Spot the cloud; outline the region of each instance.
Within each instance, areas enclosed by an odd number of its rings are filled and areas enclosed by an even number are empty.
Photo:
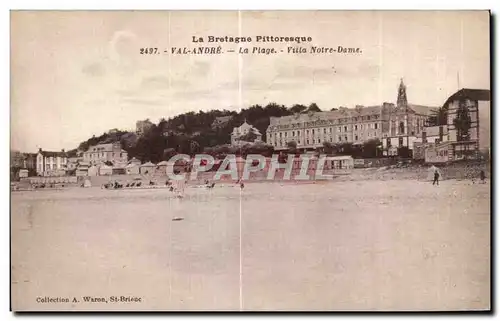
[[[158,106],[167,104],[165,102],[165,101],[158,99],[154,99],[134,98],[123,98],[122,101],[123,102],[135,105],[143,105]]]
[[[88,76],[95,77],[99,77],[104,75],[105,73],[105,69],[103,65],[99,63],[95,62],[97,63],[92,63],[85,65],[82,69],[82,73]]]
[[[154,75],[150,76],[147,76],[142,79],[140,87],[143,88],[157,89],[180,88],[185,88],[191,85],[189,81],[185,79],[176,77],[170,77],[166,75]]]

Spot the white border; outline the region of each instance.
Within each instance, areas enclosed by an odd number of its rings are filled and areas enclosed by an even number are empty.
[[[1,189],[2,203],[3,234],[1,233],[1,257],[5,259],[2,265],[1,281],[0,285],[1,291],[0,300],[2,316],[10,319],[15,316],[8,311],[10,298],[9,287],[9,238],[10,234],[9,221],[9,203],[10,197],[8,184],[7,167],[9,163],[9,149],[10,121],[9,105],[9,73],[5,70],[10,70],[9,65],[9,9],[39,9],[46,10],[50,9],[111,10],[138,9],[143,10],[166,9],[215,9],[232,10],[236,9],[247,10],[265,10],[280,9],[291,10],[324,9],[346,10],[361,9],[370,10],[397,9],[401,10],[422,9],[430,10],[443,9],[451,10],[482,9],[493,9],[492,12],[498,14],[500,1],[496,0],[452,1],[447,2],[434,0],[416,1],[358,1],[353,0],[327,5],[325,1],[314,0],[290,2],[284,1],[255,0],[237,4],[231,1],[192,1],[186,0],[175,2],[145,0],[137,1],[124,0],[120,1],[85,0],[77,1],[46,1],[42,3],[35,1],[1,1],[0,32],[4,41],[0,56],[4,67],[1,74],[2,84],[2,103],[0,118],[4,123],[0,137],[2,156],[0,160]],[[499,41],[498,28],[499,21],[497,16],[494,35],[497,46]],[[104,316],[82,316],[85,318],[104,319]],[[495,123],[499,123],[499,115],[496,111]],[[499,218],[496,218],[496,231],[498,231]],[[347,316],[333,315],[331,316],[342,319]],[[498,82],[493,89],[498,94]],[[499,248],[497,239],[495,242],[495,250]],[[497,293],[495,305],[499,309]],[[133,314],[132,318],[145,318]],[[495,74],[498,74],[498,64],[496,64]],[[492,54],[498,57],[498,49]],[[256,315],[259,319],[269,317]],[[455,318],[462,316],[455,315],[447,317]],[[495,142],[500,139],[497,134]],[[475,316],[474,318],[482,318],[482,316]],[[169,318],[175,317],[170,314]],[[494,148],[498,147],[496,142]],[[374,316],[369,314],[364,316]],[[358,318],[362,316],[354,316]]]

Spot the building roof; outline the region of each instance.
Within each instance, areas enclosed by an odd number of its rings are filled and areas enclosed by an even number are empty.
[[[429,116],[431,115],[438,110],[438,107],[432,107],[420,105],[412,104],[408,104],[408,107],[417,113],[417,114]]]
[[[156,167],[156,165],[151,162],[149,162],[142,164],[141,167]]]
[[[458,91],[449,97],[443,105],[443,107],[445,107],[451,102],[455,100],[468,99],[475,101],[490,101],[491,97],[490,90],[478,89],[473,89],[463,88]]]
[[[129,168],[138,167],[140,166],[137,164],[130,163],[126,165],[125,168]]]
[[[46,151],[40,150],[39,153],[40,153],[45,157],[67,157],[67,156],[66,152],[60,151],[61,152]]]
[[[92,146],[90,146],[86,152],[112,152],[116,150],[117,149],[113,149],[114,146],[118,146],[120,143],[118,142],[114,142],[116,143],[111,143],[99,144]],[[120,148],[120,152],[126,152],[125,150],[121,149],[121,146]],[[98,149],[99,150],[94,150],[94,149]]]

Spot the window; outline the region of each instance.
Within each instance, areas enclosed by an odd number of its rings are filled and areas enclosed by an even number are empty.
[[[358,128],[358,126],[356,124],[354,127],[354,130],[357,130]]]
[[[399,137],[399,147],[402,147],[403,145],[403,137]]]
[[[391,147],[391,140],[392,139],[388,138],[387,137],[386,142],[388,148]]]
[[[292,131],[292,136],[295,137],[295,131]]]
[[[348,139],[346,135],[345,137],[345,141],[348,141]]]
[[[330,126],[329,131],[331,134],[332,132],[332,128]]]
[[[338,141],[341,142],[341,136],[338,136]]]
[[[307,144],[310,144],[310,140],[308,138],[307,140]]]
[[[324,134],[328,133],[327,132],[326,128],[324,128]]]
[[[308,135],[309,134],[309,130],[306,130],[306,134]]]
[[[330,142],[333,142],[333,138],[331,136],[330,138]]]
[[[405,133],[404,122],[400,122],[399,125],[399,130],[400,134],[404,134]]]
[[[358,136],[356,134],[355,136],[355,140],[358,140]]]
[[[341,127],[338,127],[338,132],[341,132]]]
[[[378,129],[378,123],[375,123],[374,126],[375,129]]]
[[[360,125],[360,129],[362,130],[363,129],[363,125]]]
[[[281,139],[282,137],[282,133],[280,131],[279,136]]]
[[[347,126],[344,126],[344,131],[347,132]]]
[[[300,131],[297,131],[297,136],[300,136]]]
[[[312,134],[314,135],[315,134],[315,130],[313,128],[312,130]]]
[[[367,120],[370,120],[370,116],[367,116]]]
[[[284,135],[284,137],[287,137],[287,132],[285,132]]]
[[[321,141],[322,140],[318,139],[318,143],[321,143]]]

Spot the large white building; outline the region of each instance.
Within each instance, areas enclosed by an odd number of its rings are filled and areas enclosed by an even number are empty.
[[[233,128],[233,130],[231,134],[231,144],[233,145],[237,145],[242,143],[251,142],[249,143],[254,142],[261,141],[262,139],[262,135],[258,129],[249,124],[245,120],[243,124],[241,126]],[[242,139],[245,136],[249,134],[249,133],[253,133],[255,137],[253,141],[249,141]]]
[[[36,169],[37,175],[42,176],[61,176],[66,173],[67,165],[67,161],[68,157],[64,150],[58,152],[44,151],[40,148],[37,154],[36,159]]]
[[[126,164],[128,159],[128,153],[121,148],[121,144],[118,142],[116,143],[100,144],[90,147],[87,151],[83,153],[83,161],[91,165],[97,164],[101,164],[108,161],[114,164]]]
[[[267,143],[271,145],[277,150],[284,150],[288,148],[288,142],[295,141],[298,149],[310,150],[322,147],[324,142],[335,144],[349,143],[360,144],[368,140],[377,138],[382,142],[385,155],[393,153],[400,147],[413,148],[413,143],[421,140],[421,132],[427,119],[437,108],[406,103],[406,87],[401,80],[398,92],[397,105],[386,103],[376,106],[362,106],[358,105],[354,108],[341,107],[337,110],[332,111],[304,113],[281,117],[271,117],[269,126],[266,133]]]

